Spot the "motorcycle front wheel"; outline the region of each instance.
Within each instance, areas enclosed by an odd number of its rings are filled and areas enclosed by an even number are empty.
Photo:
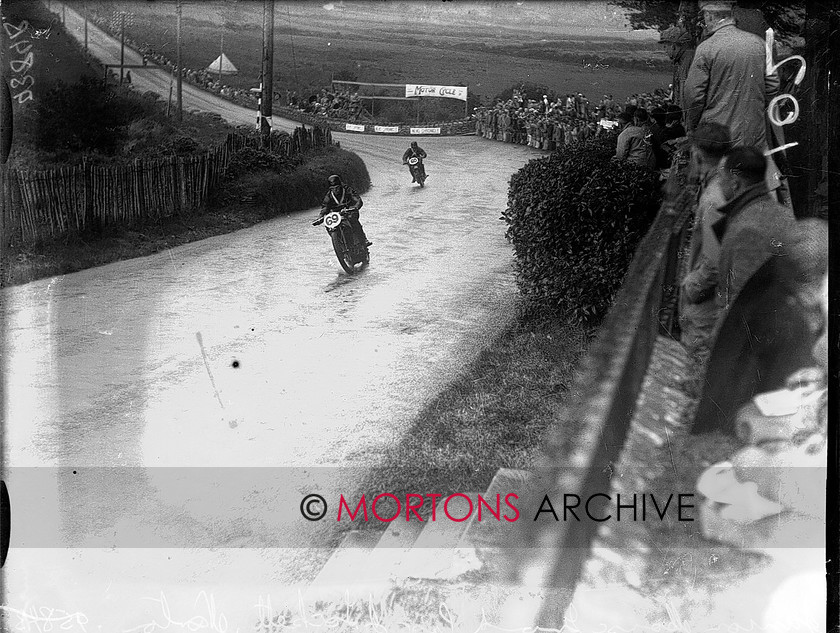
[[[346,243],[343,229],[339,227],[339,229],[331,233],[331,238],[335,253],[343,269],[349,274],[355,274],[354,262]]]

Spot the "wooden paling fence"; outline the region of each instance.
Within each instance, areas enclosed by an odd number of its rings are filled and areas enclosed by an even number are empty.
[[[219,146],[201,155],[180,157],[174,156],[152,159],[137,159],[133,163],[108,166],[86,164],[39,171],[5,168],[2,175],[2,238],[5,245],[37,242],[75,232],[112,225],[138,225],[172,215],[194,213],[202,210],[220,183],[234,154],[242,148],[261,148],[260,137],[231,134]],[[323,128],[298,128],[291,134],[273,134],[269,141],[272,152],[285,156],[293,156],[314,148],[333,144],[330,130]]]

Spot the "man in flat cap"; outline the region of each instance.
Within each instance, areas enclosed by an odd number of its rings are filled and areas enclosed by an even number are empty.
[[[672,102],[682,108],[684,86],[694,55],[693,39],[688,31],[680,26],[673,26],[661,32],[659,43],[666,47],[666,52],[674,65],[674,70],[672,82]]]

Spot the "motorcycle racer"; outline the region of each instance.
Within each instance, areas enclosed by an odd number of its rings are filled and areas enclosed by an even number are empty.
[[[372,246],[372,242],[368,240],[359,220],[359,211],[364,204],[360,196],[351,186],[345,184],[340,176],[335,174],[328,177],[329,188],[322,203],[322,207],[319,218],[323,218],[327,213],[343,209],[347,210],[347,218],[352,228],[360,240],[360,243]]]
[[[427,178],[423,161],[427,156],[426,152],[420,147],[416,141],[412,141],[409,147],[403,155],[403,164],[407,164],[408,159],[412,157],[417,157],[419,160],[418,168],[424,180]],[[417,182],[417,180],[414,176],[412,182]]]

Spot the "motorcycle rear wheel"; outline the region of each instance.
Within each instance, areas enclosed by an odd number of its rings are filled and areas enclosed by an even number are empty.
[[[334,249],[336,255],[342,268],[349,274],[354,274],[356,271],[354,266],[354,262],[349,249],[344,238],[344,233],[342,229],[340,229],[333,232],[331,235],[332,242]]]

